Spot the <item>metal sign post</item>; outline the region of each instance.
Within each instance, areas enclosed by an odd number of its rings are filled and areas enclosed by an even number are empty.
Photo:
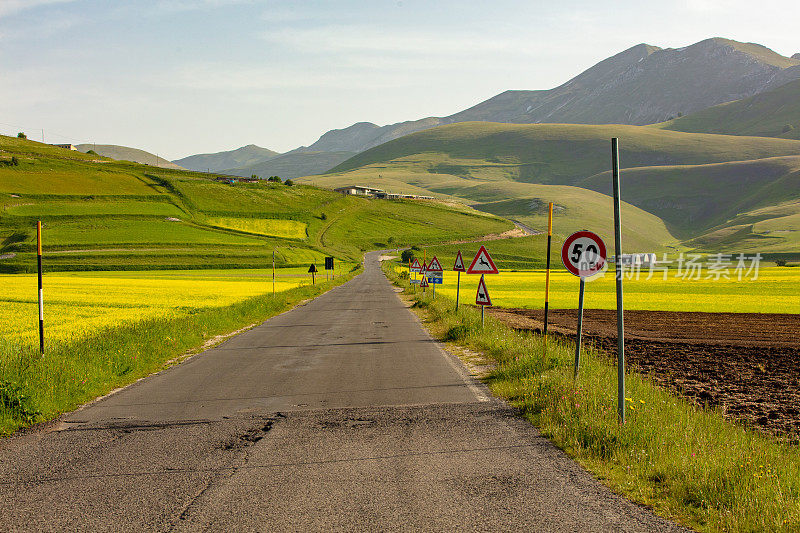
[[[273,249],[272,256],[272,282],[273,296],[275,296],[275,291],[276,293],[275,286],[275,252]]]
[[[614,209],[615,241],[615,253],[616,259],[615,264],[616,286],[617,323],[618,345],[618,411],[620,423],[625,423],[625,371],[624,338],[623,293],[621,238],[621,214],[619,157],[618,138],[612,138],[612,169]]]
[[[598,235],[584,230],[572,234],[565,240],[561,253],[562,261],[569,272],[580,278],[578,316],[576,347],[574,369],[574,376],[577,377],[580,363],[580,356],[582,337],[582,323],[584,302],[585,284],[586,278],[594,275],[602,270],[606,261],[606,248],[604,243]]]
[[[577,326],[577,331],[576,348],[574,366],[574,377],[577,377],[580,363],[580,357],[582,338],[582,325],[584,301],[585,283],[585,277],[580,277],[579,296],[578,317]]]
[[[491,301],[485,282],[483,273],[479,282],[477,291],[476,296],[476,305],[481,306],[481,323],[482,329],[484,325],[485,307],[488,306],[492,306]]]
[[[553,214],[553,203],[549,202],[548,229],[547,245],[546,258],[546,269],[545,292],[544,315],[544,323],[543,327],[544,341],[544,349],[546,353],[547,347],[548,321],[549,303],[549,289],[550,279],[551,257],[552,230]]]
[[[37,254],[38,276],[38,297],[39,319],[39,329],[40,353],[44,354],[44,336],[43,313],[43,293],[42,270],[42,225],[40,219],[37,223]]]
[[[312,284],[315,285],[315,275],[318,271],[315,265],[315,264],[312,263],[307,271],[312,274]]]
[[[457,289],[455,309],[458,310],[460,290],[460,276],[461,272],[465,272],[466,270],[464,266],[463,259],[462,255],[460,250],[458,250],[454,265],[453,270],[457,272]]]

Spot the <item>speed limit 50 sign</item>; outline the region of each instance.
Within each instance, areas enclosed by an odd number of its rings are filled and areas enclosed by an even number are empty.
[[[604,243],[600,237],[593,232],[585,231],[579,231],[569,236],[564,243],[561,254],[563,263],[569,272],[576,276],[583,278],[589,277],[601,271],[605,264],[606,258],[606,248]]]

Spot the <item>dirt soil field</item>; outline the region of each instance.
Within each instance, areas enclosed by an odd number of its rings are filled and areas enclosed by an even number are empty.
[[[630,370],[649,375],[653,381],[683,395],[700,405],[719,407],[726,416],[767,432],[796,441],[800,435],[800,316],[787,314],[753,314],[640,311],[625,311],[626,361]],[[584,342],[616,358],[616,310],[584,310]],[[519,330],[542,331],[543,311],[523,309],[491,309],[490,314]],[[550,331],[574,339],[577,322],[577,310],[549,310]]]

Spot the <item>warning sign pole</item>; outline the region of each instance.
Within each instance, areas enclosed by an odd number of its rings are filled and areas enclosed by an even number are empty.
[[[453,270],[457,272],[457,282],[456,305],[455,309],[458,310],[459,303],[460,289],[460,276],[461,272],[465,272],[466,270],[464,266],[463,257],[459,249],[454,263]]]
[[[459,302],[460,284],[460,276],[461,272],[457,270],[457,290],[455,306],[456,312],[458,309]]]
[[[553,203],[549,202],[548,231],[546,259],[545,301],[544,304],[544,323],[543,327],[544,341],[544,349],[546,354],[547,346],[548,324],[549,300],[549,290],[550,280],[551,258],[552,230],[553,214]]]
[[[275,296],[275,252],[273,249],[272,256],[272,282],[273,296]]]
[[[43,294],[42,271],[42,225],[40,219],[37,223],[37,254],[38,276],[38,296],[39,318],[39,329],[40,353],[44,354],[44,337],[43,314]]]
[[[483,329],[484,323],[485,311],[485,307],[492,304],[485,283],[484,275],[482,274],[479,282],[477,291],[476,296],[476,305],[481,305],[481,325]]]

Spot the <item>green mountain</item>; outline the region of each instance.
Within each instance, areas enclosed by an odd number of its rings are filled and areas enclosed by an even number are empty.
[[[251,144],[234,150],[203,154],[194,155],[173,161],[176,164],[188,169],[203,172],[209,171],[214,172],[219,172],[227,169],[251,165],[276,157],[280,153]]]
[[[620,158],[623,169],[624,231],[630,251],[674,248],[710,245],[710,241],[696,240],[750,211],[779,205],[799,199],[797,166],[800,142],[796,140],[674,132],[645,126],[536,124],[520,125],[475,122],[444,126],[409,135],[355,155],[325,175],[303,178],[299,181],[330,187],[356,183],[383,188],[388,191],[438,195],[444,199],[466,202],[479,209],[542,229],[546,228],[545,207],[550,200],[556,203],[556,232],[563,235],[582,228],[593,228],[606,237],[611,237],[611,201],[609,195],[610,137],[620,137]],[[783,233],[773,233],[768,245],[771,251],[791,251],[800,249],[793,241],[792,225]],[[782,206],[774,216],[791,214],[791,207]],[[763,221],[773,216],[772,211],[760,213]]]
[[[182,167],[174,163],[143,150],[124,146],[114,145],[88,144],[80,144],[75,146],[79,151],[84,152],[91,150],[101,156],[122,161],[127,161],[164,168],[181,169]]]
[[[779,87],[751,97],[722,104],[658,125],[663,128],[677,131],[777,137],[793,139],[800,139],[800,80],[796,80]]]
[[[189,268],[263,268],[271,264],[274,251],[280,265],[306,265],[330,255],[359,262],[364,250],[475,238],[512,229],[510,221],[463,206],[423,201],[372,201],[303,185],[290,186],[267,182],[231,184],[222,176],[108,160],[22,139],[0,136],[0,256],[0,272],[33,271],[36,267],[36,220],[43,221],[46,270],[106,270]]]
[[[660,166],[625,169],[622,173],[625,199],[635,205],[662,218],[674,234],[706,249],[717,249],[726,244],[738,244],[739,250],[755,248],[761,251],[779,251],[800,246],[800,215],[794,219],[786,217],[800,213],[800,155],[704,165]],[[606,194],[611,194],[611,177],[609,172],[603,172],[582,181],[580,185]],[[731,238],[732,228],[736,233],[736,239]],[[749,241],[746,245],[739,241]]]
[[[609,167],[609,138],[620,137],[622,165],[632,167],[713,163],[798,154],[800,142],[793,140],[683,133],[647,127],[618,125],[533,124],[525,125],[473,122],[439,127],[400,138],[356,155],[334,168],[330,172],[339,172],[427,153],[441,154],[449,159],[486,160],[490,166],[502,167],[516,181],[546,184],[572,185]],[[443,162],[441,166],[430,169],[440,173],[473,176],[484,166],[453,165]]]
[[[223,173],[247,177],[255,174],[263,178],[276,175],[284,179],[315,174],[320,174],[329,170],[354,155],[354,152],[321,151],[294,151],[244,167],[225,169]]]

